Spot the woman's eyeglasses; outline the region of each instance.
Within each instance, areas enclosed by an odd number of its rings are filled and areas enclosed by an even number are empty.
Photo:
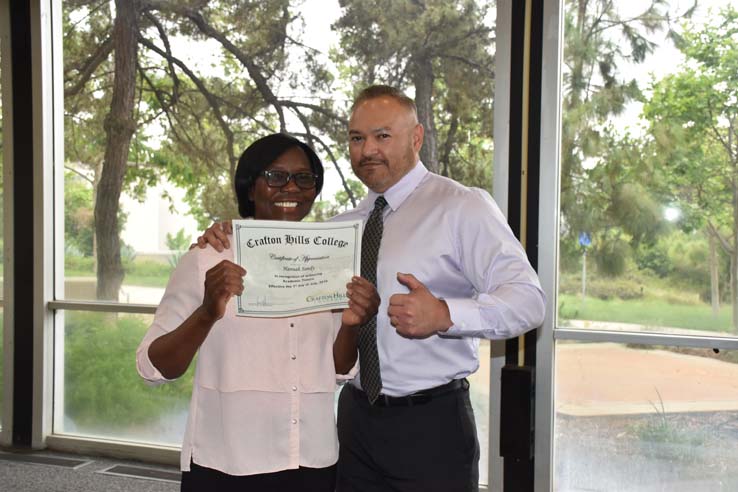
[[[286,171],[276,170],[268,170],[260,172],[260,175],[265,177],[268,186],[273,187],[282,187],[287,185],[291,179],[301,189],[308,190],[316,187],[318,177],[316,174],[309,172],[290,173]]]

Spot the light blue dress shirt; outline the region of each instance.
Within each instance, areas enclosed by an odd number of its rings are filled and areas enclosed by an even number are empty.
[[[545,310],[545,297],[535,272],[530,265],[522,247],[511,231],[503,214],[486,191],[464,186],[450,179],[431,173],[419,162],[410,172],[383,194],[388,203],[384,217],[384,229],[377,264],[377,286],[381,301],[377,317],[377,340],[384,394],[397,397],[440,385],[473,374],[479,368],[478,353],[479,338],[504,339],[515,337],[542,324]],[[409,292],[395,277],[398,272],[411,273],[437,297],[446,300],[454,325],[446,332],[423,339],[401,337],[390,323],[387,312],[391,295]],[[367,220],[378,194],[371,191],[355,209],[336,216],[333,220]],[[351,383],[360,387],[360,375]]]

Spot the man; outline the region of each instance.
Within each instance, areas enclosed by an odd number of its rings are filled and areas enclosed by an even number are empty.
[[[375,324],[362,327],[359,336],[359,374],[341,392],[338,409],[339,463],[337,492],[421,491],[457,492],[478,490],[479,447],[466,377],[478,370],[478,339],[503,339],[515,337],[542,324],[546,304],[538,279],[502,214],[486,191],[466,187],[446,178],[428,172],[418,158],[424,135],[413,100],[392,87],[377,85],[363,89],[354,102],[348,128],[350,159],[355,174],[369,189],[368,195],[355,209],[339,215],[332,220],[362,219],[379,236],[375,279],[381,302]],[[210,229],[210,242],[219,242],[219,226]],[[368,243],[366,230],[363,249]]]

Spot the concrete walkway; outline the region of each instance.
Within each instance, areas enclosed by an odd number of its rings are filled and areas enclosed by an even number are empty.
[[[616,343],[591,343],[557,342],[555,399],[557,412],[574,416],[588,416],[611,415],[667,413],[738,410],[738,365],[709,358],[682,354],[664,350],[651,350],[631,348]]]

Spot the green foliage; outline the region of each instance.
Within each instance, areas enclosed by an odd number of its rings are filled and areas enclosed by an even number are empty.
[[[183,254],[188,250],[191,243],[191,238],[185,235],[185,231],[182,227],[174,236],[167,232],[166,237],[166,244],[169,250],[173,252],[171,256],[167,259],[172,269],[176,266]]]
[[[347,191],[340,190],[334,195],[333,200],[320,200],[315,202],[310,213],[305,219],[307,221],[324,221],[340,213],[353,208],[353,204],[351,202]],[[366,196],[366,188],[359,180],[348,178],[347,183],[348,187],[351,191],[357,203]]]
[[[644,421],[635,424],[633,432],[639,437],[642,454],[648,457],[653,456],[671,461],[690,461],[700,454],[695,449],[705,443],[707,437],[704,433],[695,432],[676,423],[674,417],[667,413],[660,394],[656,388],[659,403],[650,402],[655,412]]]
[[[661,0],[646,3],[636,15],[624,15],[621,3],[604,0],[585,2],[578,0],[566,0],[565,16],[564,78],[563,82],[561,210],[569,227],[567,233],[575,238],[582,230],[596,235],[604,228],[615,226],[626,230],[637,242],[648,229],[649,223],[660,214],[653,214],[654,205],[648,202],[648,194],[632,193],[623,187],[639,183],[643,176],[633,175],[627,171],[640,161],[637,142],[619,141],[611,135],[609,119],[623,111],[628,103],[639,98],[641,93],[636,81],[618,72],[622,65],[642,63],[657,45],[648,37],[659,31],[669,28],[672,14],[667,1]],[[631,204],[641,222],[639,231],[627,231],[633,220],[621,206],[623,202]],[[691,15],[690,10],[682,15]]]
[[[659,277],[663,278],[667,276],[672,272],[674,268],[668,253],[666,246],[662,240],[655,244],[644,244],[636,251],[635,260],[637,267],[642,270],[646,270],[651,272]]]
[[[586,283],[586,294],[588,298],[594,298],[604,300],[611,300],[615,299],[624,300],[640,299],[644,297],[644,282],[640,279],[626,276],[617,278],[599,277],[591,276]],[[561,277],[559,284],[559,292],[563,294],[577,295],[581,295],[581,276],[570,274]]]
[[[137,254],[133,247],[122,242],[121,241],[120,253],[121,261],[125,270],[133,263],[136,258]]]
[[[414,91],[421,122],[425,125],[426,139],[420,156],[430,169],[454,178],[465,184],[489,189],[491,185],[492,139],[492,108],[494,89],[493,32],[486,19],[493,2],[461,0],[433,0],[422,2],[395,2],[384,0],[341,0],[342,15],[332,27],[340,36],[340,48],[333,51],[332,58],[338,64],[341,77],[354,92],[372,83],[383,83]],[[435,162],[427,160],[431,145],[436,147]],[[338,142],[345,130],[341,128],[333,137]]]
[[[657,330],[661,327],[667,327],[725,333],[731,332],[731,314],[729,306],[722,308],[717,318],[713,317],[710,306],[703,303],[676,303],[665,300],[654,298],[649,294],[650,286],[645,286],[643,299],[622,300],[614,298],[607,300],[587,297],[583,302],[580,295],[563,294],[559,296],[560,307],[559,312],[559,324],[565,326],[568,319],[599,321],[608,322],[627,323],[643,327],[653,327]]]
[[[85,256],[91,256],[93,252],[94,222],[93,197],[93,188],[91,183],[75,173],[69,171],[65,172],[64,195],[65,248],[69,251]]]
[[[607,233],[600,235],[594,243],[594,248],[593,257],[598,268],[598,272],[606,276],[613,277],[619,276],[625,272],[628,259],[631,253],[631,249],[628,243],[619,231],[608,231]]]
[[[68,276],[91,275],[95,275],[95,265],[93,257],[85,257],[77,255],[65,255],[64,265],[65,267],[65,275]]]
[[[87,429],[99,429],[109,433],[152,422],[175,409],[186,408],[191,393],[193,373],[191,369],[180,379],[172,383],[153,388],[146,385],[137,374],[135,363],[135,351],[147,328],[147,323],[143,317],[128,315],[104,313],[83,313],[70,311],[65,313],[64,366],[64,410],[66,417],[79,426],[83,426]]]
[[[136,278],[146,277],[162,279],[165,284],[172,271],[173,267],[169,261],[166,262],[147,259],[136,258],[135,260],[129,263],[126,272],[127,283],[131,283],[131,277]]]
[[[653,158],[659,165],[664,178],[672,193],[672,199],[681,208],[700,218],[700,222],[711,221],[722,225],[731,221],[728,212],[731,202],[731,187],[724,175],[724,170],[731,165],[730,154],[721,151],[721,144],[715,140],[713,130],[705,127],[710,122],[695,123],[693,119],[701,117],[693,106],[701,97],[686,97],[682,99],[683,95],[703,93],[703,98],[709,99],[704,86],[710,82],[696,79],[694,73],[685,72],[668,76],[653,86],[653,96],[644,106],[644,115],[651,123],[650,133],[655,148]],[[713,109],[705,108],[701,118],[708,118]],[[722,133],[715,122],[717,133]]]
[[[1,342],[4,338],[4,320],[3,311],[4,310],[0,309],[0,420],[2,417],[2,412],[4,397],[4,344]]]
[[[738,155],[734,144],[738,139],[738,128],[735,123],[738,119],[738,11],[728,6],[701,28],[686,24],[678,45],[687,61],[674,73],[652,83],[651,96],[644,104],[643,113],[649,125],[649,137],[653,148],[652,159],[658,165],[672,202],[676,203],[690,218],[692,228],[699,228],[709,233],[730,257],[734,269],[730,276],[738,279],[738,249],[735,243],[735,232],[738,228],[738,185],[735,178],[735,171],[738,167]],[[698,260],[696,251],[692,249],[679,266],[681,273],[694,276],[696,272],[687,273],[689,264]],[[738,283],[733,283],[733,291],[738,290]],[[738,328],[738,310],[734,322]]]

